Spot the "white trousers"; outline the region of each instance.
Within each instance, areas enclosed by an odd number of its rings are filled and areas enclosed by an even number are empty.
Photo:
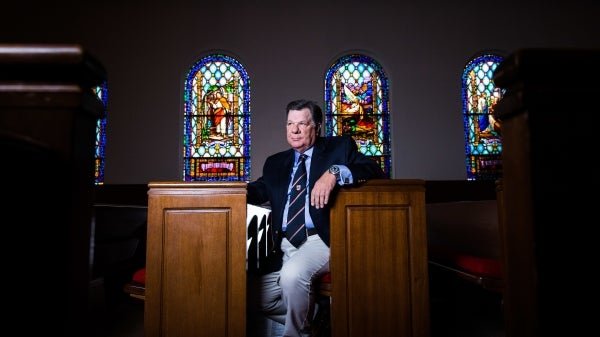
[[[297,249],[284,238],[281,244],[281,249],[283,253],[283,264],[281,270],[261,276],[255,289],[249,289],[249,291],[258,291],[258,293],[249,294],[249,298],[257,294],[259,310],[268,317],[285,325],[283,337],[301,337],[310,332],[311,322],[314,315],[315,305],[314,301],[315,297],[312,287],[313,283],[329,270],[330,249],[321,239],[318,235],[312,235]]]

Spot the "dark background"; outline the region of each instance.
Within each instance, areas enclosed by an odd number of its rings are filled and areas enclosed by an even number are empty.
[[[260,176],[263,162],[269,154],[287,148],[283,124],[286,102],[301,97],[313,99],[322,104],[324,97],[324,76],[327,69],[337,58],[352,52],[361,52],[377,60],[386,72],[390,85],[393,178],[418,178],[430,180],[466,180],[461,93],[461,75],[466,62],[479,51],[491,49],[509,53],[521,48],[600,48],[600,2],[591,0],[551,1],[432,1],[351,0],[263,1],[203,1],[181,0],[159,1],[66,1],[25,1],[3,4],[0,10],[0,43],[78,43],[102,62],[108,73],[109,93],[105,177],[106,184],[144,184],[153,181],[182,180],[182,149],[183,83],[188,69],[201,57],[211,52],[223,52],[234,57],[245,66],[251,80],[252,148],[252,180]],[[587,71],[574,64],[573,71]]]

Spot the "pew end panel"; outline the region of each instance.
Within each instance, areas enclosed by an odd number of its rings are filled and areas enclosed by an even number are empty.
[[[245,336],[246,325],[246,183],[239,182],[231,183],[220,182],[204,183],[155,182],[149,184],[149,197],[144,328],[146,337],[174,335],[179,336]]]
[[[424,182],[420,180],[405,180],[384,179],[370,181],[358,187],[344,188],[339,194],[331,211],[331,323],[333,336],[348,337],[371,335],[382,336],[429,336],[429,311],[427,249]]]
[[[595,165],[586,165],[590,154],[595,155],[595,147],[585,147],[597,143],[597,133],[589,128],[600,111],[595,97],[600,89],[599,75],[600,50],[597,45],[590,49],[564,48],[527,48],[514,50],[498,67],[494,73],[494,81],[497,87],[506,89],[505,95],[495,106],[494,117],[502,121],[503,169],[501,201],[504,205],[502,215],[503,265],[505,273],[504,307],[506,335],[512,337],[535,337],[553,334],[584,335],[595,328],[594,319],[586,319],[591,313],[581,309],[589,296],[590,290],[574,270],[563,266],[596,266],[596,256],[593,252],[595,236],[588,233],[589,221],[597,216],[596,198],[580,190],[598,186]],[[560,302],[560,311],[556,306]]]

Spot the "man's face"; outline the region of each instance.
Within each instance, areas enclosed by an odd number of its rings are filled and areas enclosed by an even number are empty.
[[[310,110],[306,108],[299,110],[289,110],[286,126],[287,140],[291,147],[298,152],[302,153],[312,146],[315,142],[317,137],[317,126],[312,121],[310,115]]]

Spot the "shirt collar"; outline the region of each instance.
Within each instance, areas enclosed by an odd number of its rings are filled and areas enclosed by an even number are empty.
[[[313,149],[314,151],[314,146],[312,146],[304,152],[303,153],[309,157],[307,159],[312,157]],[[295,161],[293,162],[297,162],[300,155],[300,153],[295,151]]]

